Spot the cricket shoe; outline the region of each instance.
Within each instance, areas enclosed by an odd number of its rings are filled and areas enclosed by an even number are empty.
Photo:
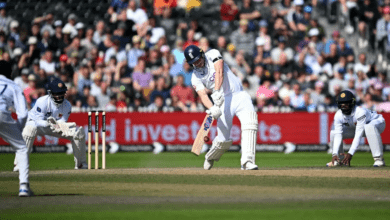
[[[30,197],[34,196],[34,194],[32,190],[30,189],[29,184],[30,183],[22,183],[20,184],[19,193],[19,197]]]
[[[332,161],[326,164],[327,167],[334,167],[342,165],[337,161],[334,161],[334,163],[332,163]]]
[[[380,167],[385,166],[385,162],[384,162],[383,158],[374,158],[375,161],[373,165],[375,167]]]
[[[204,168],[205,170],[209,170],[213,167],[214,161],[215,160],[208,160],[206,159],[204,163]]]
[[[258,170],[258,166],[257,165],[250,162],[248,162],[243,165],[241,165],[241,170]]]
[[[75,170],[82,169],[88,169],[88,167],[86,163],[83,163],[78,166],[75,166]]]

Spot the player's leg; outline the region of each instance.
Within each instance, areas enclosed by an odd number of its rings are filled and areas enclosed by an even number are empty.
[[[364,125],[365,135],[369,144],[373,158],[374,158],[374,165],[372,166],[376,167],[385,166],[385,163],[383,157],[383,145],[381,137],[381,133],[384,131],[385,127],[385,122],[382,117],[382,119],[377,119],[372,121],[368,124]]]
[[[27,122],[24,128],[22,133],[22,137],[26,145],[28,153],[30,154],[31,153],[33,148],[33,144],[35,139],[38,134],[38,130],[36,126],[35,127],[35,122],[31,121]],[[15,155],[14,166],[14,172],[19,171],[18,159]]]
[[[80,126],[79,128],[73,127],[69,128],[69,132],[65,134],[61,132],[62,133],[55,132],[49,127],[42,128],[42,130],[44,130],[45,135],[47,135],[65,139],[70,140],[72,144],[72,146],[74,157],[75,165],[75,169],[87,169],[86,158],[85,134],[85,132],[84,128]]]
[[[255,170],[259,167],[255,164],[256,146],[257,138],[258,122],[258,118],[253,106],[252,101],[249,95],[245,92],[241,92],[236,95],[233,99],[237,106],[236,109],[236,113],[241,123],[241,149],[242,153],[241,160],[241,170]]]
[[[0,121],[0,135],[3,140],[9,143],[11,146],[15,148],[16,152],[16,160],[18,161],[19,173],[19,181],[20,185],[19,190],[19,196],[24,197],[33,196],[33,192],[29,187],[29,161],[28,150],[22,136],[21,132],[19,128],[16,124],[2,123]]]
[[[232,96],[225,96],[225,100],[223,105],[221,108],[222,113],[221,117],[217,120],[217,135],[213,141],[212,147],[206,155],[204,165],[204,169],[208,170],[212,168],[214,161],[218,161],[222,156],[230,147],[232,143],[232,140],[230,140],[230,131],[232,126],[232,122],[234,115],[233,115],[230,107],[231,105]]]

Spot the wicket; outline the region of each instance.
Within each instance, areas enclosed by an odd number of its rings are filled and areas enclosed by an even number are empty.
[[[95,169],[99,169],[99,112],[101,112],[102,116],[102,169],[106,169],[106,118],[105,111],[90,111],[88,113],[88,169],[91,169],[91,165],[92,143],[92,113],[94,112],[95,114]]]

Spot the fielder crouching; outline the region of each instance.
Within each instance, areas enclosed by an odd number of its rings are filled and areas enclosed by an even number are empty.
[[[327,166],[335,166],[343,164],[350,166],[350,162],[359,145],[360,140],[362,137],[366,137],[370,147],[374,161],[373,167],[377,167],[386,166],[383,157],[383,147],[381,135],[385,128],[385,121],[382,115],[362,107],[355,106],[355,97],[349,90],[344,90],[337,96],[337,103],[339,108],[334,117],[334,128],[330,133],[330,146],[333,147],[332,161],[327,164]],[[353,141],[347,154],[344,155],[343,146],[343,139],[347,139],[353,137]]]
[[[85,132],[83,127],[77,127],[75,123],[66,123],[71,113],[71,105],[68,100],[65,99],[65,95],[67,91],[67,88],[63,81],[57,78],[53,78],[47,85],[48,94],[39,98],[33,108],[28,113],[27,121],[22,133],[23,138],[25,141],[30,154],[31,153],[34,141],[37,135],[42,136],[47,135],[71,140],[74,155],[75,165],[75,169],[87,169],[86,159],[85,136]],[[17,161],[15,157],[14,165],[15,163],[14,171],[18,171]]]
[[[219,51],[214,49],[210,50],[205,53],[198,47],[194,45],[190,45],[185,49],[184,54],[187,62],[194,67],[191,82],[195,90],[198,94],[202,102],[207,109],[207,113],[217,120],[217,136],[213,141],[211,148],[205,157],[204,169],[208,170],[213,167],[214,161],[218,161],[225,152],[229,149],[232,144],[230,137],[232,125],[233,118],[236,114],[241,123],[242,130],[241,143],[242,150],[241,165],[241,170],[257,170],[258,166],[255,164],[256,140],[258,125],[257,114],[254,109],[250,96],[244,91],[240,80],[230,69],[226,63],[222,60],[222,56]],[[207,94],[206,89],[213,91],[211,97],[214,103],[212,103]]]

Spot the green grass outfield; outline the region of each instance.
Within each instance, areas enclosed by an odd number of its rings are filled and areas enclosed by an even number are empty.
[[[227,152],[210,172],[203,170],[204,155],[197,157],[188,152],[154,154],[149,153],[127,153],[107,154],[107,170],[74,170],[73,156],[62,153],[33,153],[30,157],[30,184],[37,196],[29,198],[17,198],[18,184],[17,173],[12,173],[14,154],[0,154],[0,219],[170,219],[174,218],[193,219],[336,219],[390,219],[390,167],[372,168],[373,160],[371,154],[366,152],[357,152],[352,161],[352,167],[325,168],[325,164],[330,161],[331,156],[323,152],[305,152],[288,154],[278,153],[257,153],[258,171],[240,171],[240,154],[235,152]],[[389,158],[390,154],[386,151],[385,159]]]

